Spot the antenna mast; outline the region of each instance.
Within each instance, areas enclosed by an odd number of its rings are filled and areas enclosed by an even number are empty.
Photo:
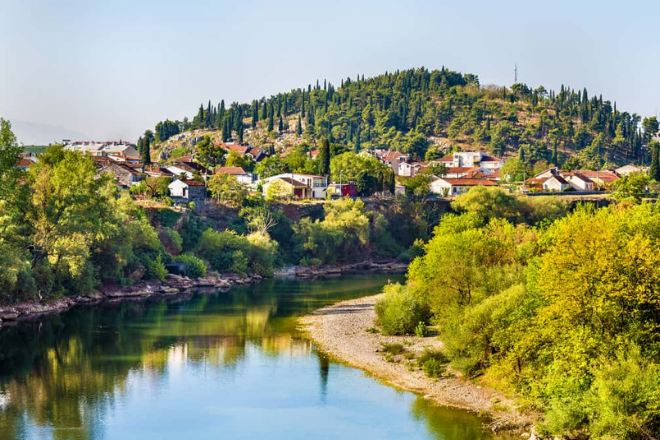
[[[514,71],[514,84],[517,84],[518,82],[518,73],[517,64],[515,64]]]

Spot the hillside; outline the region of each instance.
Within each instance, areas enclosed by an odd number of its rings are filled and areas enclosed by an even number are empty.
[[[311,146],[322,137],[355,151],[376,147],[383,147],[412,154],[418,160],[436,158],[453,149],[480,150],[504,157],[518,156],[530,165],[542,161],[571,168],[600,168],[609,163],[641,162],[644,143],[658,130],[656,118],[644,119],[645,134],[640,128],[641,116],[617,110],[616,104],[597,96],[590,96],[586,90],[578,91],[562,86],[559,92],[517,84],[510,87],[481,86],[477,76],[443,69],[431,71],[419,68],[367,78],[345,79],[338,88],[325,82],[241,104],[200,105],[196,115],[190,119],[158,122],[154,131],[156,149],[164,147],[167,152],[180,147],[179,153],[194,150],[192,139],[207,134],[219,141],[251,142],[256,146],[281,150],[305,142]]]

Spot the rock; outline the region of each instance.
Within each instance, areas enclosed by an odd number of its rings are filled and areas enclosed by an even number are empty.
[[[17,311],[18,310],[11,308],[13,309],[10,309],[0,310],[0,320],[7,321],[13,321],[17,319],[19,315]]]

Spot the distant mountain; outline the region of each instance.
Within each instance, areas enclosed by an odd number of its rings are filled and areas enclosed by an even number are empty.
[[[371,148],[384,148],[410,153],[418,160],[429,160],[457,149],[486,151],[501,157],[517,157],[529,165],[544,162],[571,168],[583,167],[597,169],[614,163],[641,162],[646,153],[643,147],[653,136],[655,117],[648,123],[638,115],[617,109],[616,103],[597,95],[563,86],[558,92],[540,87],[533,89],[524,84],[515,84],[510,87],[480,84],[477,75],[459,73],[445,69],[429,71],[425,67],[383,74],[372,78],[359,77],[343,79],[339,88],[324,81],[268,97],[257,98],[250,103],[225,105],[224,100],[216,105],[210,101],[201,105],[195,115],[182,121],[164,121],[157,124],[155,130],[156,142],[160,143],[183,131],[202,129],[222,133],[221,140],[249,141],[258,146],[295,144],[304,141],[313,145],[320,137],[355,151]],[[645,133],[639,125],[653,128]]]
[[[47,145],[53,143],[61,143],[63,139],[69,139],[78,140],[85,139],[88,137],[83,133],[68,129],[64,127],[54,126],[26,121],[12,119],[11,122],[13,131],[17,138],[19,143],[26,145]]]

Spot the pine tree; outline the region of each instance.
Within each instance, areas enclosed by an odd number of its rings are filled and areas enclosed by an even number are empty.
[[[150,150],[150,141],[149,137],[146,137],[143,142],[143,152],[141,156],[141,163],[144,165],[148,165],[151,163]]]
[[[297,135],[300,136],[302,135],[302,120],[300,115],[298,115],[298,120],[296,132]]]

